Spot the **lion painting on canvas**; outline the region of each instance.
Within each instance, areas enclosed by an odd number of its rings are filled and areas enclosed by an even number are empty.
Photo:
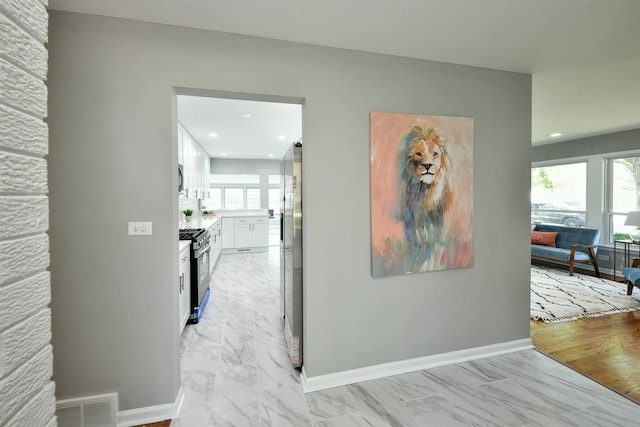
[[[381,277],[469,267],[473,265],[474,256],[473,235],[473,117],[464,117],[398,113],[371,112],[370,123],[371,254],[373,277]]]
[[[452,176],[452,163],[447,153],[447,138],[436,129],[413,126],[404,139],[399,157],[398,169],[401,183],[400,188],[401,193],[398,208],[399,220],[403,222],[405,237],[415,256],[424,260],[429,257],[438,245],[442,245],[446,237],[444,233],[444,216],[453,199],[451,180]]]

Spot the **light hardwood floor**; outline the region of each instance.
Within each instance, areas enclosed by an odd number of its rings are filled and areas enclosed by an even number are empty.
[[[585,318],[573,321],[554,324],[531,320],[530,324],[532,341],[537,349],[548,356],[570,367],[580,373],[640,404],[640,311],[589,318]],[[578,269],[577,273],[593,275],[590,271]],[[613,281],[613,276],[602,273],[601,277]],[[553,264],[542,264],[553,268]],[[620,282],[620,274],[616,277]],[[638,289],[633,290],[637,293]]]
[[[536,348],[549,356],[640,404],[640,311],[623,313],[593,318],[586,318],[568,322],[550,324],[539,321],[531,321],[531,337]]]

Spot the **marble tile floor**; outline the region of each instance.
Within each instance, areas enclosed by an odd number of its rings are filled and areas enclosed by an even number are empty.
[[[511,426],[515,427],[546,426],[625,426],[640,426],[640,406],[534,350],[530,350],[303,394],[298,373],[288,361],[279,310],[279,247],[272,247],[269,252],[221,255],[212,280],[212,299],[200,323],[186,326],[182,339],[181,357],[182,387],[186,395],[180,417],[172,422],[172,427],[288,427],[340,427]]]

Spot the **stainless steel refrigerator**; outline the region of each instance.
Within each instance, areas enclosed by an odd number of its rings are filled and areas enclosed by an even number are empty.
[[[303,355],[302,300],[303,287],[302,262],[302,144],[298,142],[291,146],[284,156],[281,162],[281,224],[280,247],[280,267],[281,314],[283,318],[285,336],[291,361],[296,368],[302,366]]]

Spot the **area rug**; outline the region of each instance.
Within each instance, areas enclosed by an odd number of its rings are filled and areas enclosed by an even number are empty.
[[[574,320],[584,317],[594,317],[616,313],[634,311],[640,309],[640,292],[630,296],[626,295],[627,285],[605,279],[576,273],[571,277],[566,270],[559,270],[537,266],[531,266],[530,317],[535,320],[541,320],[548,323],[553,323]]]

